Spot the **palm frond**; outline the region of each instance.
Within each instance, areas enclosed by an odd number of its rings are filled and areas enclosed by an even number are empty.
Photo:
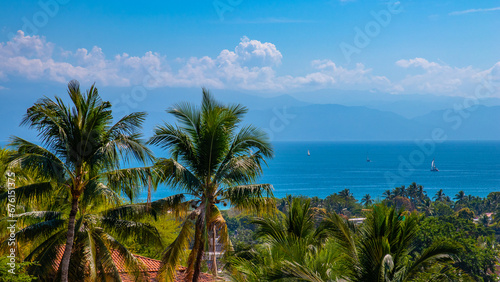
[[[296,262],[284,260],[280,268],[275,268],[268,276],[269,281],[272,281],[280,279],[287,279],[285,278],[293,279],[297,281],[322,282],[326,281],[322,279],[321,275],[313,271],[309,268]]]
[[[157,229],[153,225],[146,223],[139,222],[108,217],[104,217],[100,219],[103,229],[109,233],[114,234],[116,238],[123,240],[129,238],[133,238],[134,241],[140,243],[154,246],[162,249],[162,244],[161,237]]]
[[[91,181],[86,187],[85,191],[80,198],[80,207],[87,209],[93,209],[97,211],[102,208],[108,206],[117,206],[121,203],[121,199],[119,195],[112,189],[102,183]]]
[[[232,250],[231,243],[229,236],[229,234],[226,222],[217,206],[213,205],[211,208],[211,216],[209,220],[210,224],[211,225],[215,227],[215,228],[218,232],[218,240],[223,246],[225,251],[230,251]]]
[[[230,201],[231,205],[237,209],[255,212],[269,212],[275,209],[275,201],[274,196],[272,191],[273,189],[272,185],[268,184],[253,184],[249,185],[241,185],[228,188],[220,191],[222,200],[226,200]]]
[[[53,192],[53,187],[51,182],[44,182],[32,184],[17,188],[10,191],[14,191],[15,195],[16,202],[23,203],[27,203],[39,200]],[[4,203],[8,197],[10,192],[8,191],[0,194],[0,202]]]
[[[183,190],[196,196],[199,192],[198,189],[201,185],[200,180],[189,170],[177,161],[173,159],[159,159],[155,165],[155,169],[154,169],[161,179],[161,181],[167,184],[172,186],[172,188],[177,189]]]
[[[140,191],[140,187],[145,187],[148,182],[148,178],[150,174],[150,170],[145,167],[137,167],[133,168],[127,168],[108,171],[101,175],[107,179],[108,186],[114,191],[120,191],[126,195],[131,201],[135,199],[138,195]]]
[[[165,250],[162,256],[162,264],[158,273],[158,281],[167,281],[169,282],[174,281],[176,271],[176,267],[182,257],[186,256],[186,251],[189,247],[189,243],[193,237],[194,222],[190,219],[186,219],[183,224],[179,233],[177,237]]]
[[[149,207],[146,203],[124,205],[104,211],[103,215],[106,217],[120,219],[138,219],[148,215],[152,216],[156,219],[157,215],[165,213],[172,211],[177,214],[182,214],[188,210],[190,205],[189,206],[190,201],[186,202],[184,194],[179,194],[171,196],[155,201],[153,201]]]
[[[71,172],[67,167],[62,160],[53,153],[43,147],[18,137],[13,137],[9,145],[16,149],[16,153],[13,154],[9,160],[13,166],[19,165],[23,169],[29,169],[34,171],[38,174],[44,176],[48,179],[53,179],[62,182],[66,176],[72,176]]]
[[[433,263],[437,261],[442,262],[453,262],[453,256],[459,254],[461,250],[461,246],[448,243],[439,242],[432,245],[423,251],[409,266],[405,271],[405,275],[407,278],[416,277],[422,268],[429,267]]]

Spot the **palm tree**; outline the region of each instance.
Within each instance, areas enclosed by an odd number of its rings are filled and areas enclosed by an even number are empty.
[[[418,230],[418,216],[381,205],[376,205],[355,236],[346,220],[335,214],[328,216],[323,224],[329,235],[338,240],[340,251],[346,254],[343,264],[345,268],[342,276],[349,281],[408,281],[429,269],[437,262],[452,261],[451,255],[458,253],[457,247],[444,244],[438,242],[425,250],[418,256],[411,256],[415,247],[414,240]],[[311,278],[306,281],[317,281]]]
[[[201,109],[187,103],[178,104],[167,111],[177,119],[179,125],[164,124],[155,128],[154,135],[148,143],[169,150],[171,158],[159,160],[156,165],[158,171],[162,173],[164,182],[183,192],[177,195],[178,203],[176,210],[189,211],[177,238],[166,250],[162,259],[163,265],[160,271],[160,277],[172,280],[175,273],[175,268],[181,256],[186,250],[193,235],[194,243],[187,262],[187,280],[198,281],[203,254],[208,243],[209,233],[219,235],[219,242],[228,250],[230,242],[228,236],[226,223],[217,205],[221,203],[228,204],[238,209],[249,210],[275,209],[271,184],[252,184],[262,172],[261,166],[273,153],[270,142],[264,132],[253,126],[240,126],[241,119],[248,110],[240,105],[223,105],[216,101],[204,88]],[[212,266],[216,275],[216,261],[214,256]]]
[[[327,214],[315,232],[312,226],[305,227],[301,223],[301,216],[286,216],[286,224],[275,224],[265,220],[258,231],[260,235],[265,234],[264,246],[254,248],[246,260],[243,255],[229,260],[242,275],[232,275],[233,281],[260,281],[264,280],[293,281],[369,281],[411,281],[426,273],[433,279],[444,279],[449,273],[448,262],[452,262],[451,256],[459,252],[457,247],[437,242],[419,254],[414,254],[416,247],[415,238],[418,231],[418,215],[411,214],[381,205],[377,205],[358,229],[351,222],[336,214]],[[291,228],[288,218],[295,218],[290,221],[300,228]],[[305,232],[306,236],[299,236]]]
[[[342,254],[334,248],[333,242],[326,239],[321,228],[315,228],[315,217],[322,214],[315,214],[310,205],[310,200],[305,200],[295,197],[289,204],[289,208],[283,216],[279,214],[272,217],[258,217],[251,222],[257,225],[256,236],[264,244],[255,246],[251,250],[238,253],[228,258],[228,264],[226,268],[230,270],[229,275],[232,281],[271,281],[289,278],[296,278],[301,277],[301,272],[314,273],[316,279],[321,279],[325,281],[335,281],[340,271],[336,263]]]
[[[339,196],[345,200],[347,202],[350,198],[354,197],[353,196],[349,189],[346,188],[339,192]]]
[[[393,191],[394,196],[408,197],[407,196],[407,191],[404,185],[400,186],[402,187],[398,187],[394,188],[394,193]]]
[[[457,200],[457,203],[462,203],[466,198],[465,192],[462,190],[460,191],[455,195],[454,200]]]
[[[73,105],[69,106],[65,105],[62,99],[56,96],[54,101],[46,97],[41,99],[33,106],[29,108],[21,124],[37,130],[42,144],[38,145],[18,137],[13,138],[11,144],[18,152],[12,157],[14,165],[19,165],[23,168],[30,169],[66,188],[70,195],[71,207],[67,221],[67,229],[65,249],[60,266],[61,276],[61,281],[67,282],[71,255],[75,237],[75,221],[79,206],[79,200],[87,188],[97,186],[103,179],[107,180],[109,186],[117,190],[122,190],[129,198],[133,198],[138,192],[138,179],[145,180],[145,169],[120,169],[121,156],[127,162],[130,155],[142,163],[151,158],[151,154],[141,140],[140,129],[146,113],[132,113],[122,118],[113,125],[113,118],[110,103],[102,101],[94,84],[85,94],[81,93],[79,84],[76,80],[68,83],[68,93]],[[36,189],[29,187],[21,187],[18,194],[26,194],[30,191],[37,195],[43,192],[48,193],[53,189],[50,182],[39,183]]]
[[[366,196],[365,194],[361,200],[361,204],[364,204],[365,208],[366,207],[372,204],[373,202],[373,201],[370,195],[368,194],[366,194]]]
[[[407,189],[407,194],[410,199],[411,200],[413,204],[417,204],[416,198],[417,200],[418,196],[418,187],[416,183],[414,182],[410,184]]]
[[[436,202],[439,201],[441,202],[446,200],[446,197],[443,191],[443,189],[440,189],[433,198]]]
[[[422,211],[423,210],[426,215],[429,216],[433,214],[433,204],[431,200],[429,199],[425,199],[419,207]]]
[[[71,257],[68,277],[70,281],[80,281],[84,280],[97,281],[121,281],[119,270],[113,257],[120,257],[126,272],[133,275],[136,281],[145,281],[149,278],[145,276],[144,267],[130,251],[121,243],[128,238],[132,238],[140,244],[148,244],[161,248],[161,238],[156,228],[149,224],[138,221],[139,217],[151,214],[144,211],[140,214],[124,213],[129,210],[128,206],[123,206],[102,210],[107,205],[116,206],[120,201],[120,196],[108,187],[103,185],[87,187],[81,196],[78,214],[75,225],[75,238]],[[17,223],[21,228],[16,234],[16,238],[21,249],[26,249],[30,250],[24,261],[44,263],[31,265],[28,269],[29,273],[44,281],[57,280],[58,269],[61,247],[66,239],[66,228],[69,220],[66,211],[72,207],[68,203],[59,207],[59,211],[34,211],[22,213],[15,216]],[[157,201],[152,203],[152,211],[158,212],[165,211],[165,206]],[[0,225],[12,218],[6,217],[0,221]],[[67,192],[59,189],[60,193]],[[138,204],[136,206],[146,206]]]
[[[422,202],[428,198],[428,195],[427,197],[425,190],[424,192],[424,187],[422,185],[418,185],[417,190],[417,196],[420,202]]]
[[[391,190],[387,189],[389,190],[386,190],[383,192],[383,196],[385,196],[385,199],[388,200],[392,199],[393,198],[393,194],[392,194]]]

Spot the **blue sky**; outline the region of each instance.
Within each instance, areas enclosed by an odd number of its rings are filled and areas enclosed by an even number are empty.
[[[106,1],[43,0],[39,1],[18,1],[14,4],[3,4],[0,13],[0,56],[4,61],[0,66],[0,86],[3,92],[12,88],[17,81],[39,84],[49,82],[64,84],[73,77],[87,83],[95,81],[100,86],[129,87],[143,83],[139,77],[144,77],[147,69],[155,68],[156,75],[154,87],[198,87],[202,85],[215,89],[245,90],[272,94],[311,89],[373,90],[397,94],[418,93],[467,96],[479,80],[473,76],[498,75],[500,58],[498,28],[500,24],[500,3],[495,1],[379,1],[344,0],[318,1],[259,1],[237,0],[177,1]],[[360,29],[369,42],[361,46],[355,44]],[[381,25],[373,14],[390,15],[390,19]],[[342,52],[342,45],[357,51],[348,56]],[[372,27],[372,35],[366,35],[368,26]],[[8,58],[14,66],[5,62]]]
[[[488,96],[500,98],[500,37],[497,30],[500,25],[500,3],[496,1],[401,1],[388,0],[273,1],[239,0],[174,1],[116,1],[48,0],[32,1],[21,0],[13,2],[2,2],[0,12],[0,125],[14,134],[23,112],[41,96],[64,95],[67,82],[77,78],[86,89],[94,81],[108,101],[120,100],[124,93],[140,94],[145,91],[160,93],[176,92],[181,100],[183,93],[198,92],[203,85],[215,92],[222,91],[264,96],[321,91],[335,94],[336,90],[401,95],[410,94],[473,97],[478,86],[488,81]],[[156,94],[142,100],[139,96],[140,110],[163,109],[169,106],[159,102],[160,97]]]

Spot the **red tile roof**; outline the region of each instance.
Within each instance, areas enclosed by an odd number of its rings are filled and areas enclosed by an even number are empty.
[[[161,261],[134,254],[138,261],[144,264],[145,268],[143,272],[147,276],[149,281],[157,281],[156,277],[159,270],[161,266]],[[113,250],[111,256],[123,282],[129,282],[136,281],[133,276],[129,274],[125,267],[124,263],[124,259],[117,250]],[[54,272],[56,272],[62,259],[64,251],[64,246],[60,246],[57,253],[57,257],[53,266]],[[186,268],[178,265],[177,269],[177,273],[175,281],[185,281],[185,273]],[[217,281],[211,274],[201,273],[199,280],[201,282],[206,282]]]

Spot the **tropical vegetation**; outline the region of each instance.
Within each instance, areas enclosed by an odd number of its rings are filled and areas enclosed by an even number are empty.
[[[185,265],[184,280],[199,281],[201,271],[210,271],[216,279],[240,281],[497,281],[496,264],[499,258],[500,222],[500,192],[493,192],[484,198],[460,192],[448,196],[442,188],[429,194],[421,184],[413,183],[407,186],[390,187],[381,196],[366,194],[358,200],[350,189],[345,188],[324,198],[289,195],[281,199],[274,198],[272,184],[257,184],[267,160],[273,157],[272,145],[266,132],[242,121],[248,109],[239,104],[227,105],[216,100],[207,89],[203,89],[201,105],[180,103],[168,108],[166,112],[175,118],[175,123],[162,123],[157,125],[152,136],[145,140],[141,132],[146,113],[131,113],[122,117],[113,116],[111,104],[102,100],[95,85],[82,94],[78,81],[70,81],[66,98],[42,98],[28,109],[21,124],[38,131],[37,143],[13,136],[8,148],[0,148],[0,174],[15,173],[15,190],[9,189],[6,176],[0,179],[0,204],[7,205],[15,193],[15,209],[0,211],[0,281],[122,281],[124,270],[130,279],[137,281],[175,281],[179,276],[178,265]],[[16,253],[14,271],[9,265],[9,220],[16,220]],[[160,260],[159,272],[151,276],[137,255]],[[151,192],[158,187],[166,188],[171,196],[151,201]],[[162,149],[162,155],[154,157],[149,147]],[[213,255],[222,250],[223,258]],[[147,192],[146,202],[139,197]]]

